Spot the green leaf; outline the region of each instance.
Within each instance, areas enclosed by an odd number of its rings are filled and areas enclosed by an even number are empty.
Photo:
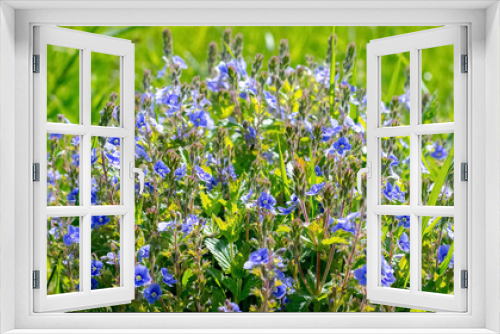
[[[291,228],[286,225],[281,225],[277,228],[276,232],[282,232],[287,233],[291,232]]]
[[[322,244],[325,245],[330,245],[335,243],[336,244],[347,244],[349,243],[346,239],[334,236],[327,239],[322,240]]]
[[[449,154],[442,167],[438,176],[434,184],[426,205],[429,206],[435,206],[442,189],[450,170],[453,165],[454,152],[454,148],[452,148],[449,153]],[[422,218],[422,232],[426,228],[430,218],[431,217],[427,216]]]
[[[182,278],[182,286],[186,286],[188,283],[190,278],[193,277],[193,274],[191,269],[187,269],[184,273],[183,277]]]
[[[221,287],[222,281],[224,276],[222,272],[216,268],[211,267],[206,269],[206,270],[214,279],[214,280],[219,287]]]
[[[453,242],[450,247],[448,251],[448,253],[446,257],[439,266],[437,274],[440,276],[448,269],[449,265],[450,262],[453,257],[454,253],[454,242]]]
[[[206,246],[214,256],[218,263],[224,271],[228,271],[231,265],[231,252],[230,245],[225,241],[220,239],[210,238],[206,238],[205,241]],[[233,245],[233,254],[237,253],[236,247],[237,246]]]
[[[427,226],[422,234],[422,240],[423,240],[425,236],[433,230],[437,224],[441,219],[443,217],[436,217],[432,223],[428,226]]]

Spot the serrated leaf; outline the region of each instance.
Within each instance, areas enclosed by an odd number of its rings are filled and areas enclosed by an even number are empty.
[[[206,238],[205,241],[206,246],[212,254],[218,263],[224,271],[228,271],[231,265],[232,260],[231,257],[231,250],[229,244],[225,241],[220,239],[210,238]],[[233,255],[237,255],[237,249],[235,245],[233,245]]]

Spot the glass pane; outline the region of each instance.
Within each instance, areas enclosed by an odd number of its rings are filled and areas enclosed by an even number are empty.
[[[80,233],[79,229],[80,221],[80,217],[52,217],[47,219],[47,295],[52,295],[79,291],[79,249]]]
[[[410,285],[410,216],[381,216],[381,242],[382,248],[381,279],[380,286],[402,289],[409,289]]]
[[[454,134],[438,134],[436,135],[426,135],[422,136],[422,164],[421,168],[422,190],[422,204],[432,206],[454,206],[454,169],[453,156]]]
[[[80,136],[56,134],[47,134],[47,206],[68,206],[79,205],[79,175],[80,149],[79,151]]]
[[[121,167],[120,146],[121,138],[107,137],[92,137],[91,167],[91,205],[120,205],[120,171]]]
[[[454,58],[453,45],[444,46],[426,49],[421,49],[422,83],[422,123],[425,124],[449,122],[454,122]]]
[[[422,233],[422,247],[421,251],[422,257],[422,291],[446,294],[454,294],[454,222],[452,217],[422,217],[422,224],[425,228]]]
[[[389,138],[381,138],[381,194],[381,205],[387,205],[394,204],[398,205],[409,204],[410,198],[410,167],[409,163],[410,159],[410,137],[391,137]]]
[[[397,126],[410,124],[410,73],[409,69],[410,61],[410,52],[381,56],[381,126]]]
[[[91,216],[91,226],[92,230],[91,235],[91,279],[92,289],[100,289],[116,287],[120,287],[120,216]]]
[[[79,74],[80,68],[80,50],[58,46],[47,45],[47,62],[52,64],[47,64],[48,71],[47,72],[47,122],[69,123],[79,124],[80,106],[80,86],[79,88],[80,78]]]
[[[120,112],[119,108],[120,96],[120,64],[121,60],[119,56],[110,55],[96,52],[91,52],[91,105],[92,109],[91,120],[91,125],[110,126],[120,126]]]

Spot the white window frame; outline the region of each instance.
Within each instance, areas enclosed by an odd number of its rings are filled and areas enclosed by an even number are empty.
[[[135,198],[134,175],[131,170],[135,164],[135,97],[134,82],[135,46],[128,40],[88,33],[62,28],[42,25],[34,27],[34,53],[39,55],[39,73],[33,74],[34,94],[34,162],[39,164],[39,181],[33,184],[34,216],[34,269],[39,272],[39,289],[34,289],[34,312],[70,311],[86,309],[98,306],[105,306],[129,303],[134,298],[135,232]],[[47,217],[79,217],[80,240],[78,244],[79,252],[79,291],[47,296]],[[72,124],[47,122],[47,64],[52,60],[47,58],[47,45],[52,45],[79,50],[79,94],[80,98],[79,113],[80,124]],[[79,189],[80,197],[79,206],[47,206],[47,134],[58,134],[80,136],[79,153],[80,157],[79,172]],[[116,287],[91,291],[91,217],[104,215],[120,216],[120,275],[120,286]],[[119,57],[120,69],[120,127],[91,126],[91,52],[111,55]],[[91,139],[98,136],[110,138],[115,137],[120,138],[120,202],[115,205],[91,205]]]
[[[0,95],[0,236],[1,330],[16,333],[77,333],[77,329],[87,329],[85,333],[150,333],[157,332],[168,333],[230,333],[258,331],[264,333],[492,333],[500,331],[499,312],[499,219],[500,151],[499,83],[500,71],[499,61],[500,21],[497,1],[436,1],[431,2],[391,1],[343,1],[321,2],[311,1],[223,2],[151,2],[77,1],[73,2],[27,1],[5,1],[1,3]],[[469,166],[470,188],[468,210],[468,238],[469,270],[468,309],[467,313],[399,314],[178,314],[33,314],[33,291],[31,287],[32,260],[29,256],[32,243],[33,204],[30,198],[32,190],[31,171],[33,115],[31,62],[32,28],[35,24],[139,26],[148,25],[322,25],[414,25],[432,26],[458,24],[468,25],[469,51],[468,102]]]
[[[373,303],[407,307],[425,310],[439,310],[463,312],[467,309],[467,291],[461,287],[461,270],[467,270],[467,240],[466,235],[467,219],[467,190],[469,182],[461,181],[460,163],[467,163],[467,130],[466,126],[467,106],[467,77],[470,73],[462,73],[462,55],[467,55],[466,27],[458,26],[443,27],[374,40],[367,45],[367,163],[371,168],[367,184],[367,261],[368,265],[367,286],[367,298]],[[422,244],[421,219],[425,216],[430,217],[434,216],[453,217],[454,225],[454,293],[450,295],[422,291],[422,257],[421,248]],[[453,45],[453,78],[444,78],[453,81],[454,113],[454,122],[427,124],[421,124],[422,60],[421,49]],[[443,134],[454,133],[454,206],[430,206],[422,205],[421,169],[422,135]],[[383,215],[410,215],[410,289],[398,289],[381,286],[381,224]],[[381,97],[383,92],[381,86],[382,56],[397,54],[408,52],[410,56],[410,124],[386,127],[381,124]],[[410,140],[410,188],[410,200],[408,205],[381,205],[381,182],[382,178],[381,161],[381,139],[407,136]]]

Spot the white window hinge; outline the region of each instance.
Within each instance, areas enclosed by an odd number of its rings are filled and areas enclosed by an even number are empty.
[[[461,57],[461,73],[468,73],[468,55],[464,54],[462,54]]]
[[[468,164],[466,163],[461,163],[461,181],[468,181]]]
[[[32,288],[35,289],[40,289],[40,271],[38,270],[34,270],[32,276]]]
[[[462,270],[461,273],[461,288],[463,289],[467,289],[468,287],[468,271],[466,270]]]
[[[34,54],[33,57],[33,73],[40,73],[40,55],[38,54]]]
[[[32,180],[35,182],[39,182],[40,180],[40,164],[38,163],[33,163],[32,172]]]

